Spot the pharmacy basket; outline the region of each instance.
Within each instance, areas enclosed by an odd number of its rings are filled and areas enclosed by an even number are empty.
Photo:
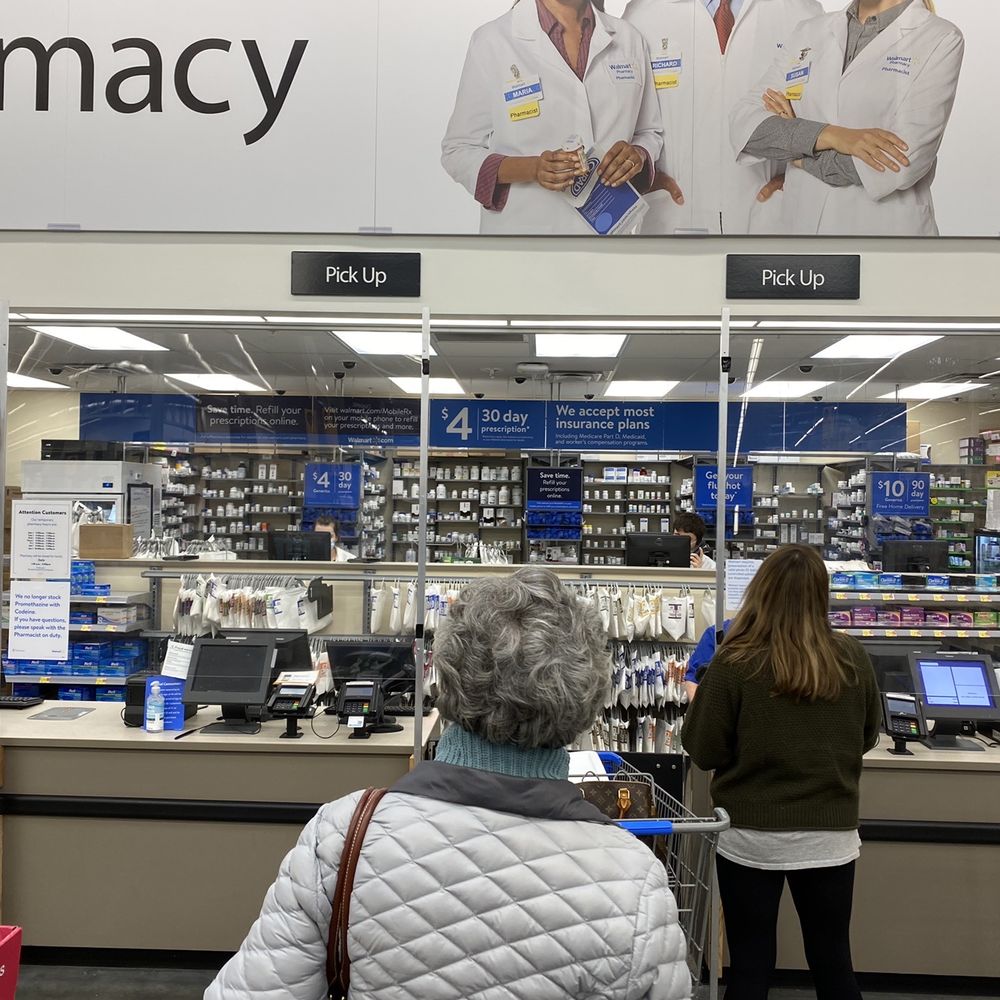
[[[19,967],[22,933],[20,927],[0,926],[0,1000],[14,1000],[15,996],[19,971]]]
[[[719,835],[731,825],[725,810],[716,809],[713,817],[705,818],[697,817],[680,802],[657,786],[650,776],[643,774],[614,753],[601,751],[599,755],[610,780],[649,780],[653,786],[655,818],[619,821],[619,825],[647,843],[666,867],[670,886],[677,903],[680,923],[688,942],[688,962],[695,986],[694,997],[717,997],[719,960],[718,910],[714,904],[714,863]],[[709,984],[707,990],[700,988],[704,965],[709,971]]]

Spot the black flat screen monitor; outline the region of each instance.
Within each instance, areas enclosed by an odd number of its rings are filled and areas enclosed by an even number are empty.
[[[310,561],[327,562],[331,561],[331,535],[327,532],[314,532],[285,531],[268,533],[267,538],[268,559],[280,561]]]
[[[274,670],[275,675],[282,672],[295,671],[307,671],[313,669],[312,656],[307,630],[233,629],[225,629],[220,633],[223,638],[242,638],[251,639],[272,637],[275,642],[276,656]]]
[[[981,574],[1000,574],[1000,531],[991,531],[981,530],[976,532],[975,539],[975,572]]]
[[[917,693],[913,679],[910,660],[911,655],[932,657],[941,651],[940,642],[928,642],[895,640],[880,640],[870,639],[862,642],[872,661],[880,691],[885,692]]]
[[[945,540],[888,540],[883,543],[882,562],[882,569],[887,572],[906,573],[947,573],[949,569],[949,543]]]
[[[332,637],[326,644],[332,679],[336,682],[363,680],[375,680],[383,682],[406,679],[412,683],[415,678],[415,663],[411,639],[399,639],[359,636]]]
[[[267,700],[276,656],[276,645],[273,638],[262,636],[241,636],[225,638],[200,638],[195,641],[183,698],[184,703],[218,705],[223,706],[223,717],[232,722],[247,721],[263,707]]]
[[[691,568],[691,553],[690,540],[687,536],[679,535],[644,533],[631,533],[626,536],[626,564],[630,566]]]
[[[975,723],[1000,721],[1000,689],[990,655],[958,651],[930,655],[912,654],[910,660],[915,692],[923,699],[926,717],[936,722],[933,735],[927,744],[938,749],[965,749],[982,750],[982,744],[956,738],[960,732],[975,732]]]

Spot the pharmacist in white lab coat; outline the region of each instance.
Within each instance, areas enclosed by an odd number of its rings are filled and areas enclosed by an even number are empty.
[[[803,22],[789,39],[785,51],[733,112],[732,139],[740,163],[779,156],[791,164],[785,176],[780,232],[793,234],[927,236],[938,235],[931,192],[939,150],[953,106],[964,53],[964,40],[959,28],[933,13],[933,0],[854,0],[847,9]]]
[[[442,166],[481,204],[481,233],[589,235],[594,232],[575,211],[565,191],[584,173],[577,155],[561,148],[574,136],[603,156],[599,171],[604,182],[616,187],[630,181],[641,194],[649,187],[662,143],[662,131],[647,48],[637,30],[586,0],[520,0],[508,13],[476,30],[471,40],[453,114],[442,144]]]
[[[623,17],[641,31],[651,52],[653,75],[664,124],[664,143],[642,233],[672,233],[682,230],[735,234],[772,231],[780,198],[765,205],[756,197],[786,165],[762,160],[734,162],[728,124],[733,109],[760,77],[799,22],[823,12],[819,0],[630,0]]]

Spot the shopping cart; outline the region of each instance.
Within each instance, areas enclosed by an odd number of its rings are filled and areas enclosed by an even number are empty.
[[[619,825],[647,842],[667,869],[669,882],[677,903],[680,923],[688,941],[688,962],[694,984],[694,997],[718,998],[719,936],[718,912],[714,898],[714,862],[719,835],[730,826],[728,814],[723,809],[716,809],[712,818],[697,817],[679,801],[659,788],[651,778],[624,761],[617,753],[601,751],[599,755],[610,780],[650,781],[653,787],[655,818],[621,821]],[[703,970],[707,965],[708,985],[702,984]]]

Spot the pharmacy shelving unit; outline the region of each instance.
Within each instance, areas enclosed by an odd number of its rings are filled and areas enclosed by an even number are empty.
[[[950,559],[955,570],[975,571],[975,533],[985,526],[989,491],[985,484],[986,468],[964,465],[946,466],[934,465],[930,496],[930,518],[935,539],[948,541]]]

